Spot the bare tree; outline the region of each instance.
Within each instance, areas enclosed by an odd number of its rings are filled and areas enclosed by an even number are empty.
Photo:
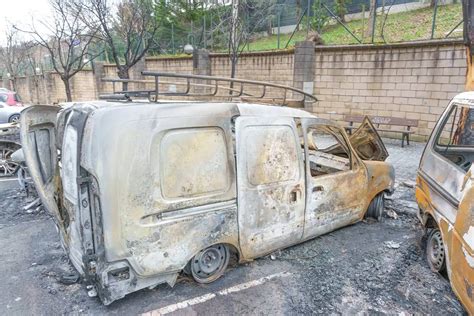
[[[16,90],[16,81],[19,76],[26,69],[27,65],[26,61],[27,59],[27,52],[31,43],[22,42],[19,37],[19,31],[12,26],[8,26],[5,34],[6,38],[6,43],[4,47],[0,47],[0,61],[9,75],[9,78],[12,90]]]
[[[49,20],[41,20],[39,23],[46,29],[48,34],[38,31],[33,23],[31,30],[21,30],[31,35],[36,43],[47,50],[54,70],[58,73],[65,86],[66,98],[68,102],[72,101],[72,97],[70,79],[85,67],[88,62],[99,56],[102,52],[91,54],[89,48],[95,38],[97,30],[93,25],[89,25],[83,22],[80,18],[77,10],[81,11],[84,9],[74,5],[74,11],[69,0],[49,0],[53,10],[53,17]]]
[[[236,67],[241,53],[253,34],[259,30],[264,29],[269,19],[273,18],[272,13],[276,3],[276,0],[232,0],[230,7],[215,8],[215,13],[219,15],[219,22],[213,31],[219,31],[224,34],[228,34],[228,39],[227,43],[230,61],[231,61],[231,70],[230,77],[234,79],[236,72]]]
[[[92,24],[99,24],[100,36],[107,44],[110,49],[112,58],[117,68],[118,77],[122,79],[130,79],[129,70],[141,60],[150,49],[156,45],[155,36],[159,26],[159,19],[154,15],[155,9],[155,2],[152,0],[121,0],[115,8],[106,0],[76,0],[76,2],[88,7],[83,16],[85,20]],[[123,90],[128,90],[128,83],[123,83]]]

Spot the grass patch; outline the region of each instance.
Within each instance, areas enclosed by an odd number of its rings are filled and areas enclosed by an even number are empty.
[[[432,8],[427,7],[417,10],[392,14],[387,17],[384,29],[384,37],[381,36],[382,25],[384,18],[379,14],[376,21],[376,30],[374,42],[379,43],[390,43],[410,41],[430,39],[431,35],[433,12]],[[438,7],[434,38],[444,38],[449,31],[457,25],[462,19],[462,8],[461,4],[452,4]],[[359,43],[339,24],[326,26],[323,30],[321,34],[326,45],[354,44]],[[278,49],[278,35],[263,37],[250,42],[244,51],[252,51],[271,50]],[[371,43],[371,35],[365,34],[368,28],[368,18],[352,21],[347,23],[348,28],[364,43]],[[306,31],[300,31],[295,33],[288,45],[288,47],[294,46],[296,42],[306,39]],[[291,34],[281,34],[280,39],[280,49],[285,48]],[[462,37],[462,32],[454,32],[449,38]],[[462,25],[457,28],[462,29]]]

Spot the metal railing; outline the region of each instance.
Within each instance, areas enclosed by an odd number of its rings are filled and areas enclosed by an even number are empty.
[[[155,78],[151,80],[118,79],[114,78],[105,78],[101,81],[112,83],[113,93],[98,96],[100,99],[109,100],[119,100],[130,101],[134,98],[145,98],[152,102],[159,102],[160,96],[175,97],[190,97],[195,99],[204,98],[208,99],[217,98],[225,99],[231,101],[237,98],[244,101],[251,101],[255,100],[259,102],[285,106],[303,106],[305,101],[310,103],[318,101],[316,97],[299,89],[283,85],[266,82],[233,78],[202,75],[181,74],[149,71],[143,71],[141,75]],[[152,84],[154,89],[118,90],[115,84],[122,84],[122,88],[124,83]],[[268,96],[268,90],[274,90],[281,91],[282,96],[272,97]],[[162,81],[161,78],[184,79],[184,82]],[[256,92],[248,91],[250,86],[254,87],[259,87]],[[160,86],[168,85],[168,89],[161,89]],[[292,93],[292,97],[299,96],[297,99],[291,98],[290,93]],[[177,87],[183,87],[179,92]]]

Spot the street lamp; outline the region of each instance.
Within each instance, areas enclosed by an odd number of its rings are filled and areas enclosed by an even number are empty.
[[[185,45],[183,49],[185,54],[191,55],[192,53],[193,55],[194,47],[190,44],[189,43]]]

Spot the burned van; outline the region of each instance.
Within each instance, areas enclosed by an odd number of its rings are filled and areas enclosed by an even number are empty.
[[[447,272],[453,289],[463,304],[470,313],[474,313],[474,169],[472,165],[474,158],[474,92],[466,92],[458,95],[452,100],[438,121],[425,148],[420,164],[417,177],[416,196],[420,210],[419,217],[426,230],[427,235],[426,252],[427,261],[432,270],[436,272]]]
[[[344,130],[330,121],[318,118],[304,111],[286,107],[239,103],[212,103],[206,102],[170,103],[107,102],[98,101],[74,104],[63,109],[51,106],[35,106],[25,109],[21,118],[21,137],[26,161],[44,205],[54,216],[61,240],[75,268],[94,286],[103,302],[108,304],[132,292],[164,283],[173,286],[183,269],[199,283],[211,283],[223,274],[233,252],[240,262],[245,262],[359,221],[366,215],[379,218],[383,209],[384,194],[394,189],[394,169],[384,161],[388,152],[368,119],[349,139]]]

